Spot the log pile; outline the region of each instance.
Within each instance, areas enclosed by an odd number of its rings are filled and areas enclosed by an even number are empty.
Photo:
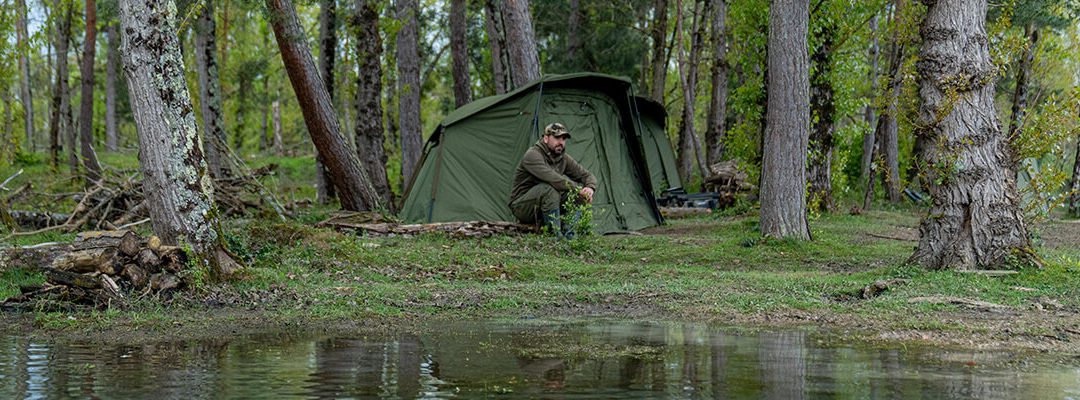
[[[703,181],[704,192],[718,193],[718,208],[726,208],[735,204],[737,196],[741,193],[745,193],[752,192],[756,187],[748,181],[748,174],[739,168],[737,160],[729,160],[714,164],[709,167],[709,175]]]
[[[483,221],[449,222],[422,224],[402,224],[388,221],[380,215],[373,213],[352,213],[343,212],[333,215],[328,219],[317,224],[316,227],[330,227],[340,231],[347,231],[370,236],[392,236],[396,235],[411,236],[433,232],[443,232],[455,237],[486,237],[495,235],[533,233],[538,232],[537,226],[501,221]]]
[[[181,278],[188,264],[186,254],[179,247],[162,245],[160,240],[155,236],[143,238],[131,231],[96,231],[80,233],[73,243],[4,250],[3,261],[11,265],[43,271],[47,282],[40,286],[20,288],[21,294],[3,301],[0,306],[5,309],[23,309],[31,307],[36,303],[52,303],[84,305],[102,308],[132,296],[144,296],[149,294],[168,295],[186,285]]]

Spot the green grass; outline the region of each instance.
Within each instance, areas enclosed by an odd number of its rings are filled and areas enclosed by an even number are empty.
[[[1059,246],[1042,250],[1046,266],[1023,269],[1013,276],[994,277],[947,271],[932,271],[904,264],[913,249],[920,212],[902,207],[859,215],[823,214],[811,220],[812,241],[761,239],[754,208],[745,205],[714,216],[676,220],[645,235],[592,237],[569,243],[538,235],[456,239],[440,233],[409,237],[366,237],[313,227],[335,209],[333,205],[301,207],[293,219],[285,222],[255,217],[226,220],[224,225],[227,243],[248,267],[241,278],[227,284],[199,288],[195,298],[212,289],[231,295],[237,308],[248,307],[279,318],[353,320],[370,317],[432,316],[475,317],[551,314],[587,315],[594,310],[651,315],[664,318],[710,318],[798,312],[877,321],[887,328],[977,332],[983,328],[943,321],[935,315],[958,311],[957,306],[910,303],[909,298],[925,296],[963,297],[1024,309],[1034,302],[1050,299],[1075,310],[1080,307],[1080,245]],[[65,313],[43,313],[36,318],[39,327],[62,329],[119,323],[142,325],[166,324],[180,316],[203,312],[200,303],[176,303],[166,306],[143,300],[110,312],[87,312],[74,317]],[[288,203],[314,197],[310,157],[264,157],[252,161],[252,168],[275,162],[278,172],[264,181]],[[14,268],[0,275],[0,297],[16,294],[20,285],[42,281],[41,275]],[[858,299],[853,295],[874,280],[900,278],[908,281],[873,299]],[[30,165],[21,181],[50,182],[48,166]],[[133,155],[105,154],[105,164],[133,170]],[[16,245],[70,239],[71,235],[49,234],[15,239]],[[72,189],[59,183],[41,187]],[[72,181],[61,173],[57,182]]]

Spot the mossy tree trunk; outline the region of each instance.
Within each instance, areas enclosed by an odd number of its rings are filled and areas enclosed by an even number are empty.
[[[384,147],[383,109],[381,104],[382,84],[382,71],[381,56],[383,51],[379,25],[379,0],[357,0],[356,52],[359,75],[357,83],[355,141],[359,158],[371,179],[373,187],[384,204],[391,208],[393,198],[386,171],[387,156]]]
[[[342,207],[347,210],[357,211],[379,209],[379,199],[366,172],[353,151],[341,134],[339,122],[327,89],[318,71],[292,3],[288,0],[266,0],[270,20],[285,68],[301,109],[308,132],[325,164],[330,170]]]
[[[763,236],[783,238],[810,239],[806,206],[806,162],[810,119],[809,104],[809,69],[807,36],[808,32],[809,5],[807,0],[772,0],[770,4],[769,15],[767,69],[767,93],[766,126],[764,135],[761,186],[761,207],[760,228]]]
[[[919,245],[909,260],[931,268],[1000,268],[1006,266],[1011,256],[1030,254],[1030,244],[1016,189],[1014,155],[1001,133],[994,106],[994,85],[996,70],[991,61],[985,27],[987,0],[924,1],[928,8],[920,30],[922,41],[917,68],[919,76],[920,103],[916,133],[925,136],[930,144],[923,153],[933,204],[921,224]]]
[[[196,260],[208,269],[215,278],[226,279],[240,268],[223,246],[218,214],[213,202],[213,190],[195,122],[192,104],[185,81],[184,68],[176,28],[176,10],[174,2],[166,0],[122,0],[120,6],[123,59],[133,113],[139,137],[141,170],[143,175],[144,192],[154,231],[166,244],[184,244],[190,247]]]

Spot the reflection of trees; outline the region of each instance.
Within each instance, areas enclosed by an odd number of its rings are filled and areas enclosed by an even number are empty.
[[[768,399],[802,399],[806,397],[806,361],[804,355],[804,347],[805,333],[796,331],[765,333],[760,336],[759,358],[762,374],[762,382],[765,386],[764,397]]]
[[[420,386],[420,378],[421,348],[419,338],[411,334],[403,334],[397,344],[398,351],[397,374],[397,394],[402,398],[411,398],[416,397],[419,392]]]
[[[716,332],[708,336],[710,348],[710,387],[713,399],[720,399],[729,398],[726,396],[728,359],[725,349],[725,337],[723,333]]]

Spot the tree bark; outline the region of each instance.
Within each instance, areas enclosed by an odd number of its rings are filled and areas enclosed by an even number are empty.
[[[291,1],[287,0],[267,0],[266,4],[282,59],[302,111],[308,132],[330,171],[342,206],[346,210],[359,211],[379,208],[379,200],[365,171],[341,134],[337,117],[325,85],[320,77]]]
[[[336,0],[321,0],[319,18],[319,38],[320,48],[319,63],[320,73],[332,102],[336,99],[334,70],[338,46],[336,8]],[[329,176],[329,172],[323,163],[322,156],[317,154],[315,166],[317,179],[317,203],[326,204],[335,196],[334,188]]]
[[[809,178],[809,204],[824,212],[830,211],[833,207],[831,179],[831,165],[834,143],[834,122],[835,114],[834,91],[832,84],[832,57],[835,29],[833,23],[825,21],[819,33],[819,44],[810,58],[815,67],[811,77],[810,102],[812,127],[810,131],[810,141],[808,170]]]
[[[455,106],[460,107],[472,101],[471,84],[468,63],[468,51],[466,39],[467,33],[467,13],[466,0],[450,0],[450,34],[452,65],[452,72],[454,79],[454,86]]]
[[[1010,123],[1008,133],[1010,138],[1015,138],[1018,134],[1018,130],[1022,128],[1024,116],[1027,108],[1027,99],[1028,80],[1034,60],[1034,56],[1039,36],[1038,30],[1034,24],[1029,24],[1025,29],[1025,35],[1028,39],[1027,45],[1023,51],[1018,61],[1015,89],[1013,95]]]
[[[221,89],[217,62],[216,25],[214,13],[215,7],[214,0],[206,0],[201,11],[194,21],[195,58],[199,84],[200,106],[200,112],[206,137],[203,143],[207,162],[212,176],[216,179],[227,178],[230,174],[227,161],[228,149],[220,147],[227,144],[227,136],[224,124]]]
[[[576,69],[582,69],[586,63],[578,61],[579,53],[582,48],[581,34],[582,20],[580,0],[570,0],[569,5],[569,11],[566,29],[567,41],[566,59],[570,61],[572,66]]]
[[[418,6],[417,0],[397,0],[396,5],[397,16],[402,27],[397,36],[397,60],[399,93],[398,104],[398,114],[402,153],[402,176],[404,187],[408,187],[418,165],[423,145],[422,140],[419,105],[420,101],[420,61],[418,51],[418,24],[417,20]]]
[[[502,2],[497,0],[485,0],[486,29],[492,62],[492,68],[495,90],[495,94],[503,94],[507,92],[507,77],[506,75],[507,63],[504,29],[502,22],[502,13],[501,8]]]
[[[697,134],[694,122],[696,111],[696,93],[698,66],[703,39],[701,2],[694,0],[694,12],[691,32],[692,32],[689,60],[683,55],[682,37],[679,33],[677,48],[680,82],[682,86],[684,103],[683,114],[680,124],[678,141],[679,152],[677,156],[677,161],[681,178],[685,182],[690,182],[692,178],[694,161],[697,160],[703,179],[708,170],[705,166],[695,142]],[[676,32],[682,32],[682,7],[681,0],[676,0],[676,6],[678,10],[676,20]]]
[[[781,238],[810,239],[806,206],[806,154],[810,117],[808,101],[809,97],[809,70],[807,48],[809,5],[807,0],[771,0],[769,14],[767,66],[768,70],[767,87],[768,94],[763,152],[761,187],[761,205],[760,228],[763,236]]]
[[[81,102],[79,124],[82,162],[85,169],[87,178],[91,181],[98,181],[101,177],[101,168],[93,147],[93,124],[94,62],[96,51],[96,9],[95,0],[85,0],[85,23],[86,27],[81,70]]]
[[[903,59],[904,47],[901,41],[902,12],[904,8],[904,0],[896,0],[890,21],[893,28],[893,36],[889,44],[888,67],[884,109],[880,111],[875,128],[873,151],[871,151],[871,163],[878,162],[878,168],[869,167],[870,171],[866,176],[866,191],[864,195],[864,208],[870,208],[876,176],[880,173],[890,203],[896,203],[900,202],[899,154],[898,139],[899,135],[898,116],[899,111],[898,106],[899,100],[902,90],[902,78],[900,69]]]
[[[281,114],[280,100],[274,100],[271,104],[272,114],[273,136],[273,142],[274,154],[277,156],[284,156],[284,148],[282,131]]]
[[[134,117],[139,136],[140,162],[146,199],[154,232],[165,244],[176,245],[182,242],[191,248],[196,261],[218,279],[228,278],[240,267],[224,248],[217,211],[213,201],[213,187],[202,152],[184,74],[184,67],[177,35],[174,2],[166,0],[122,0],[120,4],[123,56]]]
[[[386,170],[387,156],[383,146],[384,141],[383,112],[381,103],[382,83],[382,40],[379,29],[379,0],[357,0],[357,25],[356,51],[359,74],[357,84],[355,141],[358,155],[369,176],[382,204],[393,207],[393,195],[390,188]]]
[[[726,0],[709,0],[712,21],[711,28],[713,55],[710,104],[707,127],[705,138],[706,144],[706,163],[710,166],[721,161],[724,156],[726,126],[728,83],[729,66],[727,61],[726,22]]]
[[[667,70],[667,64],[668,58],[666,50],[665,40],[667,33],[668,23],[667,18],[668,0],[656,0],[654,7],[653,29],[650,30],[650,35],[652,46],[652,79],[650,97],[663,105]]]
[[[50,146],[50,161],[54,169],[58,166],[61,146],[61,138],[68,138],[67,130],[70,130],[70,116],[68,98],[69,81],[68,64],[69,37],[71,28],[72,12],[71,6],[63,0],[54,0],[53,7],[57,22],[54,39],[56,43],[56,72],[50,119],[50,130],[49,134]]]
[[[16,0],[17,13],[16,24],[16,28],[18,59],[20,74],[20,95],[22,104],[24,111],[26,141],[23,148],[32,153],[35,149],[34,138],[34,112],[31,79],[30,74],[30,62],[28,54],[30,50],[29,39],[27,28],[27,9],[25,0]]]
[[[106,141],[106,151],[115,152],[118,150],[118,132],[116,115],[117,109],[116,87],[117,85],[118,65],[120,61],[117,49],[119,42],[119,31],[116,23],[110,23],[106,29],[107,41],[107,54],[105,91],[106,97],[105,125]]]
[[[926,15],[920,30],[922,45],[916,66],[919,76],[920,105],[916,132],[931,139],[923,157],[928,166],[927,172],[933,204],[920,226],[920,241],[909,261],[933,268],[1003,268],[1014,255],[1024,259],[1031,253],[1029,238],[1016,191],[1014,154],[1001,133],[994,108],[994,82],[996,69],[991,62],[985,28],[987,0],[963,0],[959,1],[928,1]]]
[[[535,43],[535,38],[528,1],[524,0],[504,0],[503,8],[504,16],[503,16],[510,71],[513,88],[517,88],[540,78],[541,72],[538,55]]]

